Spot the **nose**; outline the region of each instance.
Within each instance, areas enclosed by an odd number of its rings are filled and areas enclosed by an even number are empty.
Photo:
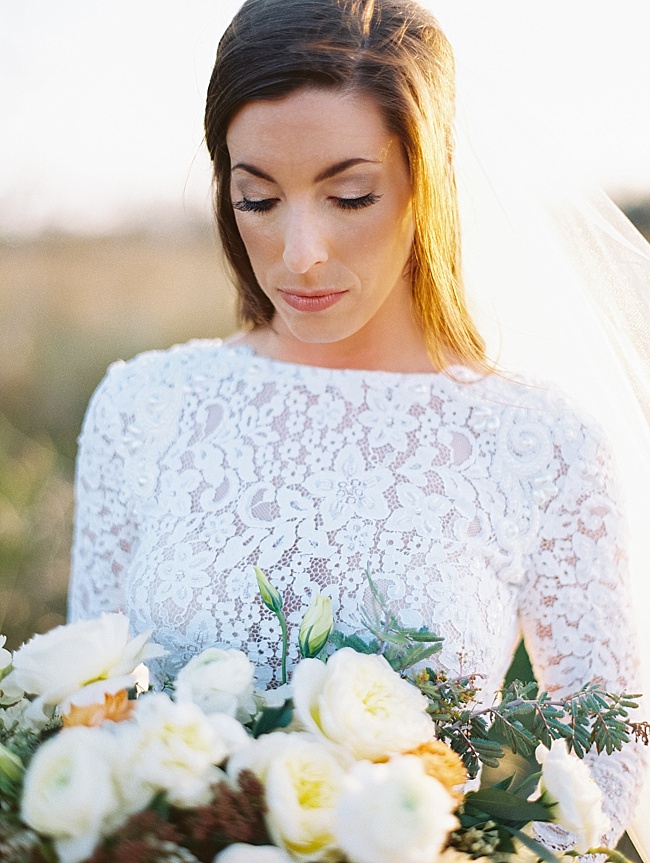
[[[290,271],[296,274],[303,274],[309,271],[314,265],[325,262],[328,256],[326,239],[325,234],[315,215],[308,212],[303,208],[289,215],[285,228],[283,259],[285,264]]]

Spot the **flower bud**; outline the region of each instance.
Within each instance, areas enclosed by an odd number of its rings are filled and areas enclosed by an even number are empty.
[[[12,670],[12,664],[13,658],[11,653],[3,647],[6,642],[6,636],[0,635],[0,681]]]
[[[282,599],[280,593],[273,586],[263,571],[258,567],[254,567],[256,577],[260,594],[263,602],[269,609],[277,615],[280,614],[282,607]]]
[[[299,631],[299,644],[301,655],[305,658],[313,658],[317,656],[325,645],[333,627],[333,617],[331,600],[317,592],[301,623]]]

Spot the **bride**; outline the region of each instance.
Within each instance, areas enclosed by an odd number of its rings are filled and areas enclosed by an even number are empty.
[[[596,424],[549,384],[496,369],[464,299],[460,241],[470,229],[459,218],[454,146],[454,62],[448,42],[430,13],[409,0],[247,0],[221,41],[207,97],[206,141],[214,165],[215,207],[220,236],[237,287],[243,331],[227,342],[195,342],[114,365],[91,401],[80,442],[70,615],[73,620],[116,609],[127,613],[136,632],[149,628],[170,653],[158,673],[165,677],[209,644],[246,649],[264,682],[278,681],[279,641],[275,623],[258,599],[253,564],[263,568],[283,594],[289,624],[296,626],[317,590],[332,598],[339,627],[353,632],[368,596],[366,567],[406,624],[434,626],[446,640],[440,663],[454,675],[462,669],[483,674],[485,701],[498,690],[522,633],[540,684],[552,691],[574,690],[593,677],[614,690],[638,690],[638,651],[633,637],[620,499],[606,437]],[[643,753],[631,746],[619,754],[590,758],[613,825],[605,841],[613,846],[632,815],[644,774]],[[547,841],[566,847],[572,840],[557,830]]]

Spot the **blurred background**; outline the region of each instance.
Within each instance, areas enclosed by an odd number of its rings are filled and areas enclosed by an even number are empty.
[[[202,145],[203,101],[219,36],[239,3],[228,0],[69,0],[0,1],[0,630],[14,649],[31,634],[64,622],[73,506],[72,488],[76,442],[88,399],[111,361],[195,337],[219,337],[234,331],[233,296],[221,266],[210,215],[210,170]],[[510,0],[441,0],[428,4],[440,18],[457,50],[459,68],[491,82],[503,94],[528,106],[576,152],[586,175],[605,188],[645,234],[650,233],[650,51],[650,5],[633,0],[552,0],[531,4]]]

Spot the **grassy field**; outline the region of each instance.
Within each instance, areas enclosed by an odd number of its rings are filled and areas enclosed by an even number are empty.
[[[210,226],[190,233],[150,236],[144,233],[91,238],[57,235],[22,242],[0,243],[0,631],[8,636],[8,647],[14,648],[35,631],[44,631],[64,620],[72,515],[72,483],[76,443],[87,401],[111,362],[151,348],[164,348],[189,338],[224,336],[235,330],[234,295],[225,276]]]

